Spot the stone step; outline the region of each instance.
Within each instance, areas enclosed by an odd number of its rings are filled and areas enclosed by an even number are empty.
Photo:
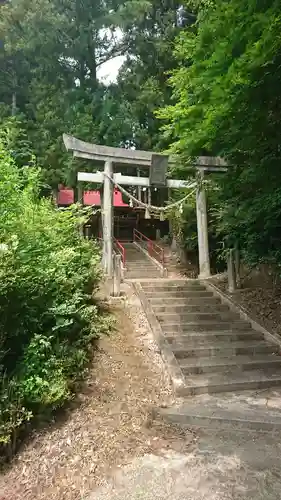
[[[259,408],[239,401],[239,397],[234,405],[230,397],[225,403],[222,398],[216,397],[217,403],[210,401],[211,395],[207,402],[198,400],[199,396],[196,398],[192,397],[192,401],[188,401],[177,407],[167,408],[158,410],[158,415],[169,422],[185,427],[212,429],[217,430],[244,431],[281,432],[281,411],[266,408]]]
[[[281,386],[281,369],[279,372],[270,374],[265,374],[261,371],[255,370],[256,371],[244,372],[235,375],[221,374],[217,374],[197,375],[193,377],[186,377],[185,382],[185,386],[181,391],[181,395],[189,396],[207,393],[214,393],[236,391],[246,390],[261,389],[277,386]]]
[[[151,271],[155,270],[159,270],[157,266],[144,263],[141,263],[135,266],[133,266],[129,263],[128,262],[126,266],[128,270],[136,272]]]
[[[152,270],[148,272],[143,272],[141,271],[137,272],[133,272],[127,271],[125,274],[125,279],[131,278],[134,279],[148,279],[160,277],[160,271],[154,271]]]
[[[145,258],[141,260],[131,261],[127,261],[128,266],[137,269],[139,265],[145,267],[143,266],[155,267],[155,264],[149,259],[145,259]]]
[[[264,356],[260,355],[250,356],[245,355],[229,357],[211,357],[195,359],[189,358],[181,359],[179,363],[184,375],[209,373],[228,372],[240,372],[261,369],[264,373],[271,372],[281,369],[281,356],[274,354]]]
[[[129,263],[127,263],[127,268],[132,271],[138,272],[151,271],[155,270],[159,271],[159,269],[156,265],[144,262],[141,263],[135,266],[133,266]]]
[[[137,260],[145,259],[147,257],[142,252],[138,251],[128,251],[128,249],[126,249],[125,254],[126,252],[126,256],[128,259]]]
[[[152,298],[148,299],[150,303],[153,308],[160,306],[166,310],[170,308],[172,309],[176,307],[183,307],[192,305],[199,306],[205,305],[209,307],[216,304],[221,304],[220,298],[212,297],[207,297],[202,300],[200,297],[177,297],[176,299],[173,297],[167,297],[163,303],[163,298]]]
[[[260,354],[278,354],[279,350],[279,347],[275,345],[266,343],[265,341],[256,341],[248,342],[244,341],[230,342],[219,342],[215,345],[209,345],[190,346],[189,342],[182,341],[178,341],[171,344],[171,348],[176,358],[181,359],[194,357],[195,358],[202,358],[219,356],[220,357],[227,357],[243,355],[248,355],[250,356]]]
[[[147,257],[143,252],[136,250],[137,251],[131,250],[133,251],[126,249],[125,251],[127,259],[137,260],[141,260],[147,258]]]
[[[153,311],[156,315],[164,318],[169,317],[185,317],[187,314],[199,312],[200,313],[215,313],[228,312],[230,311],[228,306],[220,303],[220,304],[215,303],[207,304],[203,300],[202,303],[196,304],[186,304],[182,305],[176,304],[169,306],[165,305],[159,306],[152,305]]]
[[[145,292],[154,292],[158,294],[159,291],[161,293],[166,292],[206,292],[206,288],[204,286],[198,285],[189,285],[185,284],[181,285],[170,285],[166,282],[158,283],[151,283],[144,286],[143,288]]]
[[[179,332],[183,333],[187,333],[191,331],[199,332],[210,331],[214,332],[223,330],[226,331],[248,330],[251,326],[249,322],[241,320],[237,320],[233,322],[229,321],[201,321],[200,323],[196,322],[183,322],[185,323],[178,322],[174,322],[161,324],[162,330],[165,334]]]
[[[140,268],[137,270],[135,270],[127,269],[126,275],[130,274],[134,274],[135,276],[141,278],[139,279],[146,278],[152,278],[150,279],[156,278],[160,278],[160,270],[159,270],[156,268],[152,269],[148,269],[144,270]]]
[[[181,315],[185,313],[200,312],[224,312],[229,311],[229,306],[216,302],[206,303],[203,301],[198,304],[181,304],[175,303],[174,305],[152,305],[153,313],[159,315],[163,314],[172,315]],[[163,304],[163,300],[162,303]]]
[[[215,321],[219,322],[223,321],[227,321],[229,322],[239,320],[239,316],[235,313],[232,312],[227,308],[220,312],[221,311],[215,312],[195,312],[173,313],[168,313],[170,312],[156,314],[157,318],[161,324],[168,324],[178,322],[188,323],[191,322],[198,322]]]
[[[177,264],[172,264],[168,262],[165,261],[166,266],[168,270],[172,272],[173,271],[184,271],[187,270],[183,267],[185,266],[181,266]]]
[[[187,345],[188,341],[191,345],[215,345],[219,342],[228,342],[230,343],[238,341],[247,341],[264,340],[264,337],[262,333],[252,330],[247,331],[242,331],[230,332],[226,331],[214,332],[194,332],[181,334],[177,333],[170,334],[166,334],[165,338],[171,343],[179,341],[179,342],[184,341]]]
[[[202,298],[203,301],[206,298],[214,297],[212,292],[204,291],[185,290],[183,291],[165,291],[167,292],[159,291],[144,291],[148,299],[153,298],[162,299],[166,301],[167,298],[177,300],[177,298]]]
[[[133,248],[127,248],[125,245],[125,250],[126,256],[131,257],[141,258],[140,257],[140,256],[142,257],[146,256],[141,251]]]
[[[161,288],[164,286],[169,288],[175,288],[180,287],[180,288],[184,287],[196,289],[197,288],[201,289],[205,289],[205,286],[198,281],[196,280],[179,279],[175,278],[176,279],[171,279],[164,282],[160,282],[156,284],[154,284],[156,287]]]

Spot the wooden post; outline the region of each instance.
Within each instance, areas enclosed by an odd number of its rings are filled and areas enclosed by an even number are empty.
[[[121,276],[121,283],[125,282],[124,281],[125,269],[123,266],[122,259],[121,260],[121,272],[120,270]]]
[[[227,267],[228,279],[228,289],[229,293],[233,293],[236,289],[236,282],[235,263],[235,257],[234,253],[235,253],[234,249],[230,249],[228,255]]]
[[[198,186],[196,196],[197,227],[198,235],[199,266],[199,278],[205,278],[210,277],[210,261],[209,252],[208,233],[207,210],[206,199],[206,195],[205,190],[203,184]]]
[[[169,234],[173,242],[174,236],[173,231],[173,227],[170,213],[169,216],[168,220],[169,226]],[[168,187],[167,189],[168,197],[168,203],[171,203],[172,196],[172,192],[171,188]]]
[[[142,195],[141,186],[137,186],[137,194],[138,192],[137,196],[139,201],[142,201]],[[137,168],[137,177],[140,177],[140,170],[141,169]]]
[[[113,185],[108,176],[112,178],[113,170],[113,165],[111,161],[106,161],[105,164],[104,171],[107,175],[104,178],[103,208],[103,261],[105,273],[110,277],[112,276],[113,266],[113,260],[112,256],[113,252],[113,246],[112,242],[113,236],[113,205],[112,201]]]
[[[151,205],[151,189],[149,186],[148,191],[148,205]]]
[[[120,296],[121,276],[121,255],[115,254],[114,257],[114,279],[113,294],[115,297],[119,297]]]
[[[148,204],[148,188],[146,188],[146,190],[144,192],[144,203],[147,204]]]
[[[87,224],[85,227],[85,237],[86,239],[90,239],[91,225]]]

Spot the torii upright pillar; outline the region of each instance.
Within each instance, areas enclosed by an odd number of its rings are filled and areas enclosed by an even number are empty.
[[[197,187],[196,196],[196,205],[197,221],[198,243],[199,265],[199,278],[205,279],[211,276],[210,267],[209,245],[208,238],[208,228],[207,211],[206,194],[203,183],[199,183]]]
[[[104,165],[104,179],[103,202],[103,265],[105,273],[111,278],[113,271],[113,186],[111,180],[113,173],[113,163],[110,161],[106,161]]]

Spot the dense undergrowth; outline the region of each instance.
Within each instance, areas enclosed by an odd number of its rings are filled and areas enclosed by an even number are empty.
[[[39,197],[40,183],[40,173],[33,167],[19,169],[0,143],[0,228],[0,375],[1,379],[0,396],[0,453],[2,461],[14,452],[21,432],[31,420],[50,413],[63,405],[72,395],[75,381],[82,376],[92,351],[93,340],[108,330],[108,318],[102,315],[93,299],[93,292],[97,289],[100,277],[98,248],[91,242],[80,238],[77,228],[79,217],[75,208],[64,211],[55,210],[51,200]]]

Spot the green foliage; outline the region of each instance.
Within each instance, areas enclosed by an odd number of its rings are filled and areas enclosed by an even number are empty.
[[[247,262],[253,265],[261,261],[281,265],[280,240],[281,215],[280,210],[280,135],[281,129],[280,114],[281,92],[281,9],[279,0],[241,2],[237,0],[224,1],[220,0],[216,2],[199,2],[197,29],[186,29],[179,35],[175,48],[175,54],[181,64],[173,73],[170,81],[173,90],[174,104],[161,110],[158,115],[166,121],[165,134],[172,144],[171,149],[180,155],[184,165],[190,157],[204,154],[224,156],[230,163],[229,172],[217,180],[219,187],[216,205],[213,209],[217,222],[220,239],[228,246],[238,241]]]
[[[133,138],[138,149],[160,150],[166,147],[167,143],[160,132],[161,123],[155,115],[155,111],[170,102],[171,92],[168,82],[169,75],[176,66],[176,61],[172,51],[175,38],[179,31],[176,25],[176,11],[182,2],[174,0],[149,0],[151,1],[141,0],[137,1],[127,1],[125,13],[123,17],[124,41],[127,46],[127,59],[120,72],[118,82],[119,99],[126,102],[130,109],[133,123]]]
[[[115,11],[123,2],[117,2],[113,0],[85,1],[32,0],[27,3],[23,0],[8,3],[1,7],[0,30],[0,39],[4,41],[4,50],[0,50],[0,93],[1,97],[0,124],[3,115],[19,113],[24,116],[25,127],[33,152],[40,163],[45,180],[52,188],[56,188],[59,182],[76,185],[76,168],[63,148],[62,137],[63,132],[71,133],[83,139],[103,144],[104,140],[118,142],[119,132],[115,137],[114,133],[104,138],[103,134],[109,122],[105,99],[108,89],[97,80],[98,67],[115,55],[119,55],[121,41],[115,36],[116,26],[113,21]],[[114,132],[118,131],[117,125]]]
[[[30,141],[27,136],[27,131],[24,125],[23,121],[23,117],[19,116],[13,117],[7,117],[2,121],[1,125],[0,134],[0,138],[5,146],[5,149],[8,151],[15,161],[18,167],[21,167],[28,164],[32,161],[32,146]]]
[[[99,250],[93,243],[80,238],[78,228],[82,216],[75,208],[60,212],[54,208],[50,199],[39,198],[41,173],[33,167],[18,169],[11,157],[1,145],[0,152],[1,177],[0,184],[0,218],[1,234],[0,257],[0,277],[2,285],[0,292],[0,345],[1,375],[4,381],[0,391],[1,416],[0,421],[0,445],[13,446],[15,436],[21,427],[34,416],[62,406],[71,396],[73,383],[82,376],[87,362],[90,358],[93,341],[109,328],[108,320],[102,316],[94,302],[92,294],[97,288],[100,277]]]
[[[176,10],[181,2],[174,0],[96,0],[71,0],[67,2],[59,0],[20,0],[1,6],[0,29],[0,39],[4,41],[4,50],[0,51],[0,92],[1,98],[0,117],[17,113],[24,117],[24,127],[33,152],[42,168],[45,182],[55,189],[60,182],[75,187],[78,162],[73,162],[63,148],[62,137],[64,131],[87,141],[114,146],[126,146],[133,144],[140,148],[159,149],[165,145],[159,133],[159,122],[153,111],[169,102],[171,92],[167,82],[169,71],[174,68],[173,43],[178,30],[175,26]],[[98,81],[98,70],[103,63],[120,54],[126,59],[117,83],[107,86]]]

